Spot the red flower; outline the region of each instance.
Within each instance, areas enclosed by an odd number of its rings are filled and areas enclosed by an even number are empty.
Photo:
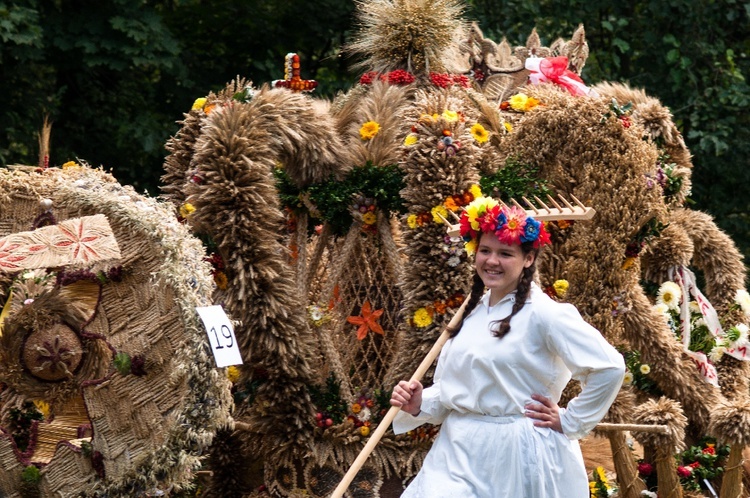
[[[619,118],[621,121],[623,127],[625,128],[629,128],[631,125],[631,121],[629,117],[630,116],[623,115],[625,116],[620,116]]]
[[[346,321],[354,325],[359,325],[357,332],[357,338],[362,341],[366,336],[371,329],[374,333],[384,335],[384,331],[380,324],[377,321],[383,313],[383,308],[372,312],[370,302],[366,300],[362,307],[360,316],[348,316]]]
[[[677,467],[677,472],[680,477],[685,478],[692,476],[693,470],[691,467],[680,466]]]
[[[453,85],[453,78],[448,74],[439,73],[435,73],[431,72],[430,77],[431,82],[435,85],[442,88],[447,88]]]
[[[653,472],[654,468],[650,463],[644,462],[640,462],[637,467],[639,475],[646,477],[650,476]]]
[[[707,447],[702,450],[702,453],[705,454],[715,455],[716,453],[715,448],[713,447]]]

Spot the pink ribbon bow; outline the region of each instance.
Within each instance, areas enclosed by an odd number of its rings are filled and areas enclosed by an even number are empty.
[[[586,86],[581,78],[575,73],[567,69],[568,65],[568,58],[563,56],[544,58],[533,57],[526,60],[525,66],[531,73],[528,78],[532,84],[537,84],[547,82],[551,82],[563,87],[570,93],[577,96],[583,96],[587,95],[596,96],[596,92]]]

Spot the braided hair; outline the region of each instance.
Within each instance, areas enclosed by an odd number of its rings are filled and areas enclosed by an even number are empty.
[[[510,314],[504,318],[500,320],[492,322],[491,327],[494,336],[501,339],[510,332],[510,321],[523,307],[529,295],[534,275],[536,271],[536,264],[538,253],[538,249],[533,247],[533,242],[525,242],[520,245],[524,256],[533,252],[535,257],[533,262],[530,266],[523,269],[519,282],[516,288],[516,297]],[[471,293],[469,300],[459,323],[453,328],[449,329],[450,337],[453,338],[460,332],[465,318],[469,316],[476,307],[484,292],[484,284],[478,273],[475,272],[472,280]]]

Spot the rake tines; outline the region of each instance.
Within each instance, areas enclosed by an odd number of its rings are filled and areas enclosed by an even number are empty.
[[[547,203],[537,196],[533,196],[535,203],[523,196],[522,199],[526,206],[521,205],[517,200],[511,199],[510,203],[526,212],[527,216],[530,216],[539,221],[574,220],[591,220],[595,214],[595,209],[585,206],[581,201],[572,194],[569,195],[573,200],[573,204],[563,196],[558,194],[558,200],[547,194]],[[456,237],[460,235],[459,225],[450,223],[448,220],[438,214],[444,223],[448,225],[448,235],[452,237]],[[455,212],[450,212],[457,221],[461,220]],[[505,207],[509,205],[499,200],[498,202]]]

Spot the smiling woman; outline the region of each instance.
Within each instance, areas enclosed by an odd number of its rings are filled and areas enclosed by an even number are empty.
[[[584,321],[574,306],[553,301],[533,282],[539,248],[550,240],[542,224],[518,208],[501,207],[494,200],[481,197],[471,203],[461,217],[461,233],[469,251],[476,247],[474,283],[464,316],[440,354],[432,386],[424,390],[418,381],[402,381],[395,387],[390,404],[402,407],[393,424],[394,432],[403,433],[424,423],[443,424],[421,470],[402,497],[501,496],[589,497],[589,486],[578,440],[589,432],[607,412],[622,381],[624,370],[623,358],[596,330]],[[563,409],[557,406],[563,389],[570,379],[586,379],[584,390]]]

